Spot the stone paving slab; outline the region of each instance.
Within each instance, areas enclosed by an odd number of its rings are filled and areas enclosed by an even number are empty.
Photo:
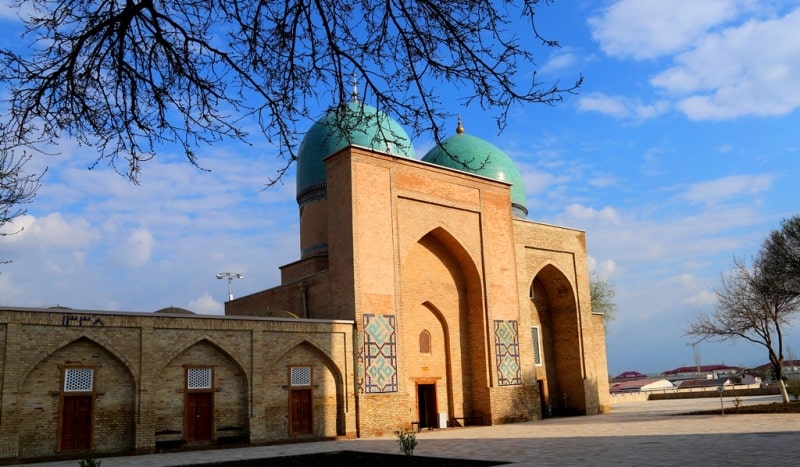
[[[800,414],[726,415],[675,416],[675,414],[721,407],[719,399],[695,399],[689,400],[640,402],[614,406],[612,413],[586,417],[555,418],[532,422],[486,427],[473,427],[424,430],[417,435],[418,445],[414,454],[422,456],[503,461],[517,465],[637,465],[648,464],[661,466],[682,465],[800,465]],[[319,452],[354,450],[400,454],[395,437],[377,438],[277,445],[107,458],[102,458],[102,465],[108,467],[193,465],[227,460],[254,459]],[[41,467],[56,467],[77,466],[77,460],[32,464]],[[775,398],[756,397],[742,399],[747,404],[771,401]],[[726,410],[734,411],[731,401],[724,400]]]

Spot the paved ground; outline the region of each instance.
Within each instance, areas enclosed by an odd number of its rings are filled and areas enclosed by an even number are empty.
[[[415,455],[455,458],[506,461],[517,466],[530,465],[674,465],[800,465],[800,414],[756,415],[675,416],[673,414],[720,407],[720,399],[698,399],[692,400],[639,402],[614,406],[612,413],[588,417],[555,418],[519,424],[434,430],[419,433]],[[356,450],[400,454],[394,437],[334,441],[108,458],[101,459],[104,467],[195,465],[203,463],[230,460],[263,458],[323,451]],[[35,464],[40,467],[75,467],[76,460]],[[776,400],[769,397],[743,398],[747,404]],[[725,399],[726,410],[733,410],[730,400]]]

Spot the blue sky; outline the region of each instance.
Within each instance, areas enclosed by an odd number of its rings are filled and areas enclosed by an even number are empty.
[[[694,353],[682,331],[695,313],[714,307],[713,289],[734,258],[754,255],[765,235],[787,217],[799,213],[800,105],[800,1],[712,0],[630,0],[597,2],[560,1],[537,10],[539,32],[562,43],[559,50],[543,50],[537,61],[540,81],[569,83],[582,73],[586,81],[578,94],[555,106],[515,107],[505,130],[499,135],[489,113],[458,105],[458,89],[443,85],[440,91],[448,112],[462,115],[467,132],[492,142],[515,159],[525,180],[530,219],[586,230],[591,266],[616,285],[618,312],[608,331],[609,372],[613,375],[628,370],[655,373],[694,363]],[[13,226],[26,228],[21,234],[0,239],[0,257],[15,261],[0,267],[0,305],[35,306],[60,305],[83,309],[151,311],[172,305],[210,314],[221,314],[228,287],[214,275],[226,271],[245,274],[231,285],[237,297],[279,284],[279,267],[300,257],[293,172],[276,188],[263,190],[264,182],[280,168],[276,148],[254,138],[251,145],[222,144],[197,151],[205,173],[185,162],[182,155],[167,147],[146,164],[138,187],[104,166],[87,170],[94,158],[91,149],[62,141],[60,156],[41,156],[34,164],[50,167],[37,200]],[[748,343],[699,345],[702,362],[753,365],[767,362],[765,351]],[[4,31],[17,29],[13,13],[2,0],[0,24]],[[434,145],[429,135],[414,140],[418,156]],[[800,352],[796,330],[787,341],[792,352]]]

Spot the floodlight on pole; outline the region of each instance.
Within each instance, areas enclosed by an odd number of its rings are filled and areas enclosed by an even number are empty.
[[[245,277],[241,274],[237,273],[226,272],[216,274],[216,278],[219,279],[227,278],[228,292],[229,301],[233,301],[233,296],[231,287],[231,283],[234,278],[238,279],[242,279]]]

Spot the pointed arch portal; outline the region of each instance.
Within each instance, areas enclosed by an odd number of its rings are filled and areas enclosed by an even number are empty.
[[[550,406],[555,414],[586,413],[582,345],[580,331],[581,326],[576,294],[573,286],[565,274],[552,264],[547,264],[535,275],[530,286],[530,301],[531,323],[541,323],[541,343],[545,373],[545,382],[540,382],[544,406]]]
[[[485,339],[473,338],[484,335],[485,323],[482,304],[482,289],[478,270],[471,256],[457,239],[444,229],[437,228],[420,238],[410,249],[401,267],[402,341],[406,353],[405,364],[407,377],[414,385],[409,392],[414,395],[414,412],[418,414],[421,424],[436,427],[446,422],[442,418],[450,419],[473,416],[477,412],[483,413],[488,394],[486,379]],[[430,352],[421,352],[420,335],[424,329],[430,332]]]

